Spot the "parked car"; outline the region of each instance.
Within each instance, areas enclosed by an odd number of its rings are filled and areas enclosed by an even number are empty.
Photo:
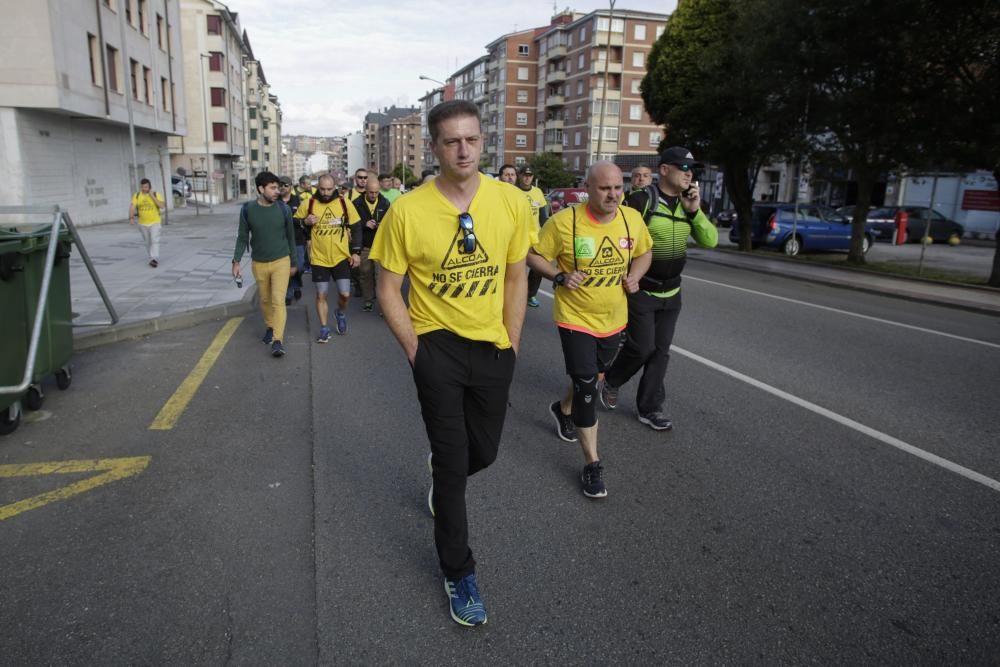
[[[870,208],[867,217],[866,229],[870,230],[876,239],[892,240],[896,228],[895,219],[897,213],[901,208],[908,213],[907,242],[919,242],[927,228],[928,217],[930,221],[929,237],[935,241],[946,242],[961,239],[964,229],[962,225],[927,207],[919,206],[885,206]],[[849,218],[853,216],[853,206],[837,209]]]
[[[714,223],[719,227],[731,227],[738,217],[737,211],[734,209],[726,209],[721,211],[715,216]]]
[[[796,205],[792,203],[778,203],[768,202],[753,205],[751,217],[751,241],[754,247],[770,247],[780,249],[787,255],[794,256],[802,251],[825,250],[850,250],[851,221],[831,208],[812,204],[800,204],[796,221]],[[730,241],[739,243],[741,221],[736,220],[730,231]],[[867,229],[863,239],[863,252],[867,253],[875,237]]]
[[[550,208],[550,214],[554,214],[562,208],[566,206],[587,201],[588,197],[587,191],[582,188],[556,188],[549,192],[546,198]]]
[[[171,178],[172,191],[175,196],[187,199],[192,197],[192,187],[190,181],[184,177],[177,175],[172,175]]]

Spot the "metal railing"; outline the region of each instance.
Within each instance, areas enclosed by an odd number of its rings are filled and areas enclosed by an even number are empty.
[[[108,322],[89,324],[83,326],[104,326],[117,324],[119,318],[69,215],[58,207],[32,206],[0,206],[0,216],[28,216],[49,215],[53,216],[39,296],[37,304],[22,382],[18,385],[0,386],[0,394],[20,394],[26,392],[32,383],[34,368],[46,310],[60,229],[64,226],[69,232],[112,319]],[[27,224],[31,225],[46,224],[42,222],[22,220],[17,225]]]

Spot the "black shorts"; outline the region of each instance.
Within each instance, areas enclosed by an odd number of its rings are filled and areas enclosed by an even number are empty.
[[[351,278],[350,267],[347,260],[343,260],[334,267],[326,267],[312,264],[312,279],[314,283],[329,282],[332,280],[341,280],[345,279],[349,280]]]
[[[616,333],[606,337],[600,338],[590,334],[561,327],[558,327],[567,374],[571,376],[591,377],[605,371],[610,367],[623,343],[623,332]]]

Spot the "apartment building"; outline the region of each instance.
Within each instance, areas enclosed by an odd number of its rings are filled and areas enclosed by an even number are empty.
[[[418,109],[413,108],[408,115],[393,117],[379,127],[379,151],[378,172],[383,173],[390,173],[401,163],[414,175],[418,178],[423,168],[423,155],[421,135],[421,116]]]
[[[423,169],[437,169],[439,165],[431,149],[431,140],[428,123],[428,116],[430,111],[436,105],[454,98],[454,85],[447,82],[445,86],[436,88],[430,91],[418,100],[420,111],[421,141]]]
[[[6,186],[4,201],[9,205],[54,204],[68,210],[78,225],[126,219],[130,200],[140,178],[149,178],[157,191],[170,193],[170,167],[166,136],[186,133],[186,101],[180,93],[185,88],[186,74],[180,64],[179,0],[37,0],[19,3],[5,12],[0,31],[0,177]],[[130,117],[135,131],[135,169],[129,129]]]
[[[228,201],[241,195],[240,181],[247,179],[247,105],[249,68],[243,62],[254,60],[236,14],[218,0],[180,0],[181,31],[184,47],[183,68],[185,85],[181,88],[188,113],[186,137],[170,138],[171,165],[173,169],[181,167],[194,174],[192,183],[196,198],[213,202]]]
[[[345,137],[345,144],[347,173],[352,176],[358,168],[363,168],[367,169],[365,158],[365,136],[363,132],[358,131],[350,134]]]
[[[398,120],[417,114],[417,133],[419,142],[419,107],[407,107],[401,108],[394,105],[378,111],[367,113],[364,119],[363,130],[365,147],[364,152],[366,168],[377,172],[380,171],[380,165],[389,163],[391,158],[382,156],[383,137],[380,128]],[[386,134],[386,147],[390,143]],[[394,161],[389,169],[389,172],[396,163]],[[416,148],[414,152],[420,152]]]
[[[246,153],[242,161],[243,171],[240,177],[240,193],[245,195],[254,192],[254,179],[257,173],[264,171],[278,172],[281,168],[281,134],[282,114],[280,104],[276,96],[272,94],[261,62],[254,57],[249,37],[244,30],[242,37],[247,55],[244,59],[246,89],[245,94],[246,117],[245,122],[246,135],[245,139]]]
[[[615,11],[599,10],[582,16],[572,15],[537,35],[538,65],[536,141],[541,150],[561,154],[568,169],[582,175],[588,165],[600,158],[629,162],[655,157],[664,130],[652,122],[644,107],[639,88],[646,71],[646,60],[653,43],[663,32],[668,15],[628,10]]]
[[[534,38],[536,34],[544,32],[545,28],[537,28],[504,35],[486,46],[488,52],[486,66],[486,103],[483,109],[483,127],[485,139],[486,168],[496,174],[504,164],[523,165],[536,151],[537,81],[538,71],[537,43]]]

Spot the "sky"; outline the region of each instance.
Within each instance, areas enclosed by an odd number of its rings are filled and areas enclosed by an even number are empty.
[[[484,46],[508,32],[548,25],[554,9],[551,0],[502,0],[482,3],[469,0],[363,0],[351,2],[340,0],[223,0],[230,10],[238,13],[255,55],[261,63],[272,93],[278,96],[283,112],[282,135],[340,136],[361,129],[364,115],[390,105],[415,106],[419,98],[438,85],[417,79],[421,74],[443,81],[463,65],[486,53]],[[616,8],[666,13],[674,11],[677,0],[616,0]],[[559,12],[568,7],[581,13],[609,7],[607,0],[558,0]]]

